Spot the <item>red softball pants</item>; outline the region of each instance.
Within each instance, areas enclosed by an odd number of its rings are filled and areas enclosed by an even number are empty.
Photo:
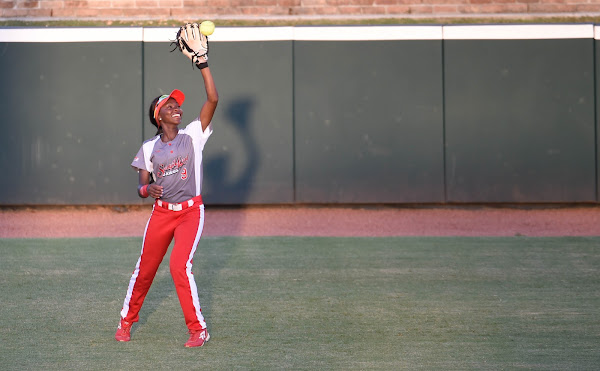
[[[196,331],[206,327],[198,297],[196,284],[192,271],[193,257],[202,233],[204,221],[204,207],[200,196],[194,198],[194,205],[180,211],[173,211],[159,206],[155,203],[152,213],[146,226],[141,253],[131,277],[121,313],[121,317],[128,322],[137,322],[139,318],[139,312],[159,267],[174,237],[175,242],[170,257],[170,271],[183,312],[186,325],[190,331]]]

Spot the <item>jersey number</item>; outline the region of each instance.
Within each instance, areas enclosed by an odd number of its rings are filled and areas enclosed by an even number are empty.
[[[183,168],[181,174],[181,179],[183,180],[187,179],[187,169],[185,168]]]

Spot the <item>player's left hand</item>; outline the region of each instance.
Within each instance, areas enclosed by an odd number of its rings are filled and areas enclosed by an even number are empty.
[[[200,26],[196,23],[187,23],[178,30],[175,43],[177,48],[197,66],[208,61],[209,44],[208,46],[208,37],[204,35],[200,32]]]

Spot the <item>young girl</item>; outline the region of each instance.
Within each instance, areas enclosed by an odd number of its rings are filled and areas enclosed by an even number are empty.
[[[131,277],[121,312],[121,320],[114,338],[119,341],[129,341],[131,325],[139,320],[139,312],[160,264],[172,240],[176,240],[170,258],[170,270],[190,335],[185,347],[200,347],[210,338],[202,313],[192,269],[193,256],[201,236],[204,222],[204,206],[201,196],[202,176],[202,151],[207,140],[212,133],[211,121],[218,102],[218,93],[205,57],[203,63],[197,63],[203,79],[207,97],[198,117],[184,128],[179,128],[183,114],[181,107],[185,98],[181,91],[175,89],[168,95],[163,95],[154,99],[149,110],[150,121],[158,130],[156,136],[143,144],[131,164],[139,173],[138,194],[142,197],[152,197],[156,199],[144,235],[141,253]]]

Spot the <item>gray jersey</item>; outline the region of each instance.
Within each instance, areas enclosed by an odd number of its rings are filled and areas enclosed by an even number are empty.
[[[212,133],[212,126],[210,125],[203,132],[201,122],[197,119],[184,128],[179,130],[178,134],[173,141],[164,143],[158,136],[144,142],[136,156],[131,164],[134,168],[146,170],[152,174],[156,184],[163,187],[163,193],[162,200],[171,203],[177,203],[185,201],[201,194],[202,178],[202,151],[207,140]]]

